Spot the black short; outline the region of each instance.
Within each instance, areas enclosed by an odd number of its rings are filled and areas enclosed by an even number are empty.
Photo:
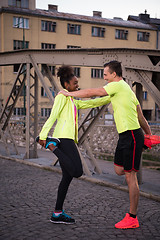
[[[125,132],[119,134],[119,138],[115,154],[114,164],[119,166],[124,167],[124,171],[128,172],[133,171],[131,170],[138,171],[139,169],[142,151],[144,143],[144,137],[143,133],[141,129],[137,129],[135,130],[129,130]]]

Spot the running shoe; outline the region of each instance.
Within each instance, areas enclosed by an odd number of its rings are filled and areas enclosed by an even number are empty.
[[[121,221],[116,224],[115,225],[116,228],[123,229],[133,228],[137,228],[139,227],[139,223],[137,217],[135,218],[130,217],[129,213],[126,213],[126,216]]]
[[[61,141],[57,138],[47,137],[46,140],[46,144],[45,148],[47,149],[51,143],[52,144],[55,146],[58,146],[60,142]],[[39,143],[39,136],[37,136],[35,140],[37,140],[35,141]]]
[[[150,149],[154,146],[158,144],[160,144],[160,136],[156,135],[144,135],[144,147],[145,149],[149,148]]]
[[[57,216],[56,217],[54,213],[53,213],[50,220],[52,223],[57,223],[70,224],[74,224],[75,222],[75,220],[65,213],[63,209],[62,213]]]

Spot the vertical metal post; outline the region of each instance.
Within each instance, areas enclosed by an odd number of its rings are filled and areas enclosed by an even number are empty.
[[[23,100],[24,104],[23,109],[24,117],[26,114],[26,103],[25,105],[26,99],[26,87],[24,83],[23,90]],[[24,23],[24,19],[22,16],[23,22],[22,21],[23,27],[23,41],[22,48],[25,49],[25,38]],[[25,128],[25,124],[24,122],[24,126]],[[25,117],[24,118],[25,120]]]
[[[37,138],[38,122],[38,77],[35,71],[34,86],[34,139],[35,141],[36,136]],[[37,143],[34,141],[34,154],[34,158],[37,158]]]
[[[27,80],[26,89],[27,102],[26,106],[27,104],[26,111],[26,154],[25,158],[29,158],[30,152],[30,65],[28,62],[26,65],[26,82]]]
[[[141,84],[140,83],[136,83],[136,95],[138,100],[139,100],[141,107],[142,109],[143,102],[143,98],[142,89],[143,89]],[[141,184],[142,184],[142,160],[143,160],[141,156],[141,158],[140,167],[138,172],[137,175],[138,183]]]

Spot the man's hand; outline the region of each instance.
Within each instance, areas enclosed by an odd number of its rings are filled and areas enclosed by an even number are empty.
[[[62,90],[57,94],[60,95],[58,94],[63,94],[65,96],[71,96],[70,93],[64,90]]]

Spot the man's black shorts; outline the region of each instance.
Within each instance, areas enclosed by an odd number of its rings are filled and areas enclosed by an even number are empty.
[[[124,171],[129,172],[135,170],[133,171],[138,171],[139,169],[142,151],[144,143],[144,137],[143,133],[141,129],[138,129],[134,130],[129,130],[125,132],[119,134],[119,138],[115,154],[114,164],[118,166],[124,167]]]

